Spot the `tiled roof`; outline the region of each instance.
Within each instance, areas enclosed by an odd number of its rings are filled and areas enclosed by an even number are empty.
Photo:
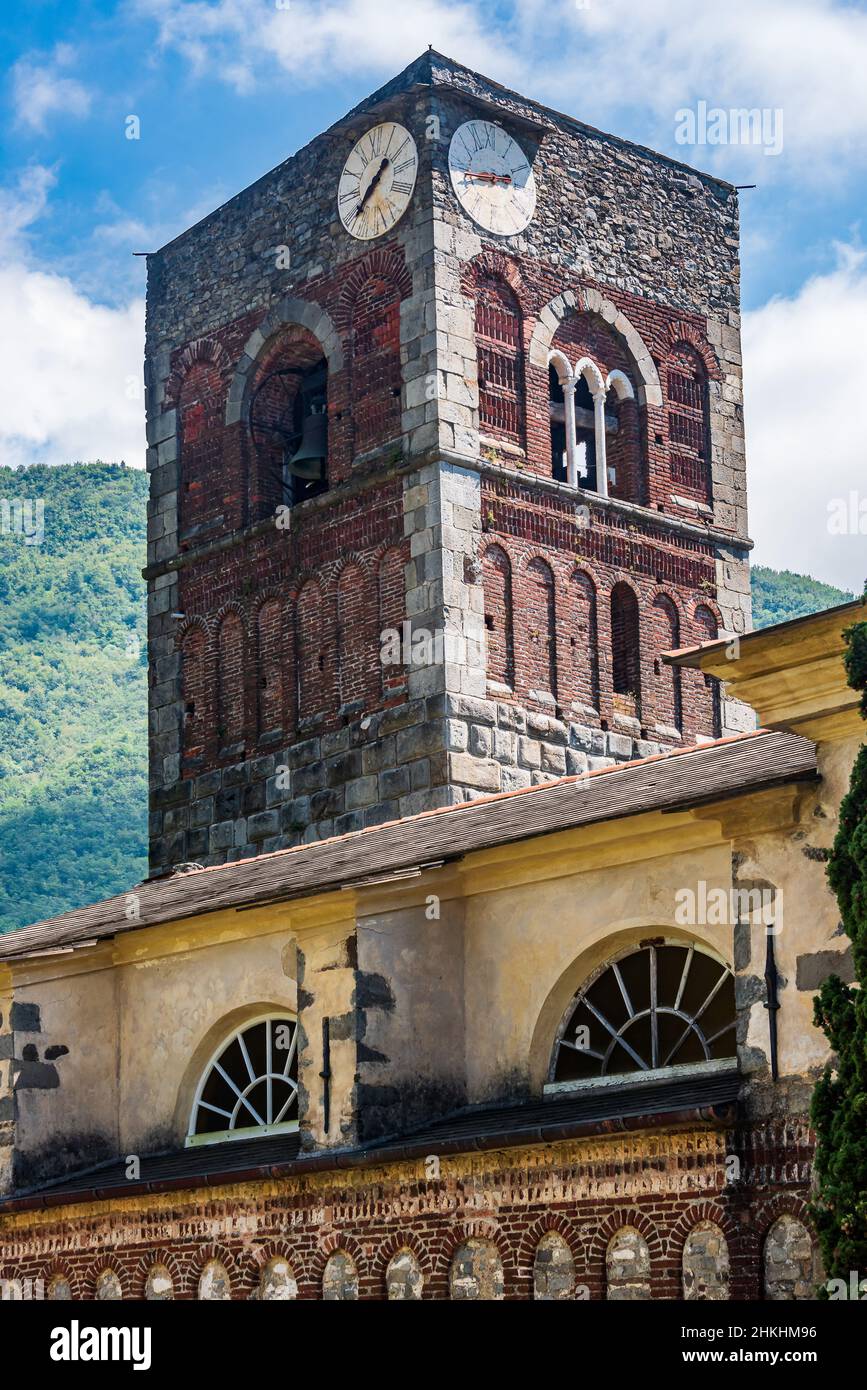
[[[431,1154],[463,1153],[497,1147],[531,1145],[590,1135],[695,1122],[718,1124],[730,1122],[741,1082],[733,1061],[732,1069],[649,1084],[609,1085],[563,1093],[547,1098],[490,1107],[470,1107],[420,1128],[364,1148],[302,1156],[297,1134],[194,1147],[142,1159],[139,1181],[128,1180],[126,1158],[73,1175],[35,1191],[0,1201],[0,1210],[66,1205],[78,1200],[113,1200],[140,1191],[167,1191],[317,1171],[338,1171]]]
[[[810,780],[817,776],[814,744],[795,735],[760,731],[548,782],[532,788],[487,797],[267,855],[136,884],[138,917],[127,917],[128,894],[122,894],[0,936],[0,961],[69,949],[132,930],[214,911],[303,898],[427,865],[458,860],[471,852],[573,828],[650,812],[671,812],[788,782]]]

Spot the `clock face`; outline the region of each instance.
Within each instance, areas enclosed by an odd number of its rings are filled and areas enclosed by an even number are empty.
[[[341,222],[351,235],[362,240],[369,240],[382,235],[393,228],[407,208],[415,185],[418,165],[418,152],[412,136],[402,125],[388,122],[373,127],[358,140],[345,163],[338,185],[338,205]]]
[[[501,126],[487,120],[477,119],[462,124],[453,135],[449,151],[449,168],[455,194],[466,211],[483,228],[498,235],[509,236],[522,232],[534,216],[536,201],[535,179],[528,159],[521,147]]]

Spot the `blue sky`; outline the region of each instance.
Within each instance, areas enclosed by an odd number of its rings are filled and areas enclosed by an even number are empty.
[[[867,159],[867,4],[834,0],[615,0],[400,0],[339,0],[29,0],[0,10],[0,315],[13,329],[0,335],[0,462],[100,457],[142,463],[140,387],[144,269],[131,252],[154,249],[299,147],[417,55],[428,44],[554,107],[756,189],[742,194],[744,340],[751,523],[758,559],[859,588],[867,573],[867,449],[854,407],[864,375],[867,334],[867,257],[863,241]],[[698,116],[700,105],[726,115],[706,131],[728,141],[682,144],[686,110]],[[733,138],[728,112],[743,108],[765,111],[765,143]],[[848,500],[848,527],[828,519],[841,498]],[[139,118],[140,139],[125,138],[130,116]]]

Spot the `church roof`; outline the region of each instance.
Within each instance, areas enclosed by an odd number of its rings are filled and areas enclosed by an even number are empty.
[[[723,1124],[732,1120],[741,1081],[734,1062],[730,1068],[709,1075],[670,1079],[646,1085],[639,1082],[582,1089],[548,1098],[481,1107],[467,1107],[419,1128],[360,1148],[301,1156],[298,1133],[189,1148],[142,1158],[140,1180],[128,1179],[126,1157],[89,1169],[0,1202],[0,1210],[10,1211],[72,1204],[76,1200],[107,1200],[140,1192],[159,1192],[325,1171],[366,1167],[436,1154],[440,1156],[504,1147],[551,1143],[602,1134],[669,1127],[684,1123]]]
[[[78,949],[128,931],[208,913],[305,898],[462,859],[468,853],[569,829],[651,812],[674,812],[794,781],[812,780],[817,776],[814,744],[800,736],[762,730],[544,783],[538,786],[490,796],[253,858],[147,881],[122,894],[0,936],[0,961]],[[136,915],[128,915],[130,893],[135,895]]]

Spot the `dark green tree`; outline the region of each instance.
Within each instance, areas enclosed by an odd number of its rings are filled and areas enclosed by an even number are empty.
[[[849,789],[841,805],[838,831],[828,865],[828,878],[839,904],[843,927],[852,942],[856,986],[850,987],[834,975],[824,982],[814,1002],[814,1022],[823,1029],[836,1058],[835,1066],[828,1065],[813,1094],[811,1117],[818,1141],[816,1160],[818,1195],[812,1206],[827,1278],[848,1281],[851,1270],[867,1280],[867,748],[864,744],[855,761]],[[846,632],[845,666],[850,687],[861,692],[861,715],[867,720],[867,622],[859,622]]]

